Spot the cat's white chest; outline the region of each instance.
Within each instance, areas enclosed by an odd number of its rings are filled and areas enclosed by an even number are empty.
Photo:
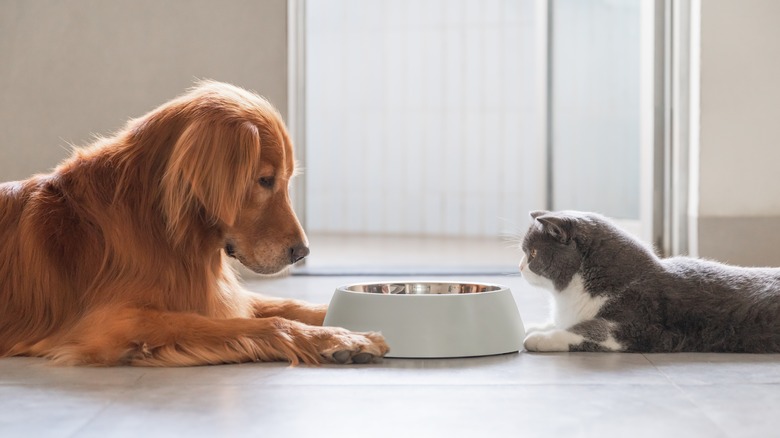
[[[579,274],[575,274],[567,287],[561,291],[551,291],[552,301],[552,318],[555,326],[562,329],[566,329],[571,327],[582,321],[593,319],[607,300],[607,297],[593,297],[586,292],[582,278]]]

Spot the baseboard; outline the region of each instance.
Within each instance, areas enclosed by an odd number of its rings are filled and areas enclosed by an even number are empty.
[[[505,266],[337,266],[297,267],[292,270],[291,274],[295,276],[437,276],[447,276],[451,277],[464,276],[512,276],[519,275],[516,266],[512,265]]]

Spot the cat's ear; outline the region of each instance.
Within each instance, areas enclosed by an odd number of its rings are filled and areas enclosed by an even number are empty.
[[[550,213],[549,211],[543,210],[537,210],[535,211],[531,211],[529,214],[532,220],[536,220],[539,217]]]
[[[571,218],[564,217],[549,213],[535,218],[535,219],[540,222],[544,231],[561,243],[568,244],[572,237],[574,224]]]

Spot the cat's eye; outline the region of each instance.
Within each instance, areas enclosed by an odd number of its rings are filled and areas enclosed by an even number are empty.
[[[265,176],[267,177],[262,177],[258,179],[258,184],[263,187],[268,189],[272,189],[273,188],[275,183],[275,179],[274,176]]]
[[[529,259],[535,258],[537,254],[537,250],[535,249],[530,250]]]

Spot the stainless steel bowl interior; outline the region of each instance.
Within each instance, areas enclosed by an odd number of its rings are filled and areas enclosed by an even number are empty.
[[[457,294],[470,294],[502,290],[501,287],[495,285],[464,283],[373,283],[371,284],[362,284],[352,285],[344,287],[346,291],[379,294],[404,295],[428,295]]]

